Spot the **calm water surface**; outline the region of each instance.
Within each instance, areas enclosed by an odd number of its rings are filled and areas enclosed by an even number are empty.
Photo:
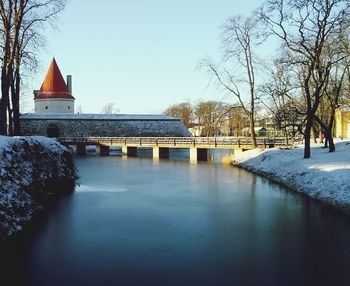
[[[2,250],[1,285],[104,285],[350,285],[350,220],[302,197],[289,192],[265,180],[237,168],[211,163],[192,165],[182,160],[163,160],[155,162],[148,158],[124,159],[120,157],[107,157],[88,156],[75,159],[81,177],[79,186],[74,194],[60,198],[52,207],[47,216],[23,238]]]

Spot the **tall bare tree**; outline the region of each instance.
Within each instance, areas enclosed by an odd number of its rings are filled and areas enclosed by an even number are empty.
[[[332,66],[341,60],[343,51],[336,50],[332,50],[332,54],[326,58],[322,56],[326,46],[339,46],[340,36],[348,28],[349,20],[349,12],[350,2],[347,0],[297,0],[293,1],[277,0],[268,0],[258,13],[260,18],[266,25],[271,34],[281,40],[284,53],[288,56],[288,60],[291,68],[298,69],[302,80],[301,91],[306,103],[306,111],[304,137],[305,139],[304,158],[310,158],[311,154],[310,143],[311,132],[317,110],[322,98],[325,94],[329,81]]]
[[[242,129],[243,129],[250,126],[250,122],[249,119],[244,111],[241,106],[231,106],[231,108],[227,109],[224,115],[228,119],[229,129],[230,129],[229,134],[231,136],[237,136],[237,137],[242,135]]]
[[[335,117],[336,109],[340,107],[341,102],[343,102],[346,94],[345,89],[345,81],[346,73],[350,65],[350,58],[348,53],[348,57],[342,58],[343,59],[333,66],[330,76],[327,90],[325,91],[325,95],[322,99],[319,110],[316,112],[315,117],[316,122],[320,125],[324,132],[325,138],[325,147],[329,147],[329,152],[335,152],[335,145],[333,139],[333,129],[335,121]],[[344,40],[344,46],[337,48],[344,48],[350,52],[348,45],[349,44],[348,39]],[[335,49],[338,47],[329,47],[329,49]],[[328,57],[327,53],[325,56]]]
[[[23,65],[30,62],[32,64],[36,62],[36,51],[42,43],[43,35],[43,31],[47,24],[54,24],[57,14],[63,10],[65,6],[66,0],[0,0],[0,21],[2,36],[0,41],[2,50],[1,51],[1,88],[0,111],[0,134],[7,135],[7,123],[10,115],[10,124],[13,120],[15,134],[19,134],[20,130],[19,122],[19,111],[21,79],[21,69]]]
[[[235,97],[246,114],[249,117],[252,143],[255,148],[257,147],[255,129],[255,123],[256,93],[256,67],[257,61],[253,52],[254,46],[258,44],[259,35],[258,34],[258,23],[254,17],[250,17],[244,18],[236,15],[228,20],[224,27],[223,38],[223,44],[225,48],[224,57],[226,63],[232,63],[235,67],[238,66],[243,69],[243,76],[235,76],[227,69],[219,70],[210,60],[204,60],[200,65],[207,67],[208,72],[213,75],[216,80],[227,92]],[[249,96],[249,102],[245,102],[245,92],[247,89]],[[241,83],[245,84],[245,87],[241,87]]]
[[[194,113],[199,126],[200,126],[204,129],[202,131],[203,135],[208,137],[217,135],[217,131],[219,128],[224,114],[226,114],[226,106],[223,102],[213,101],[201,101],[194,107]]]
[[[277,58],[265,67],[266,73],[266,81],[259,86],[259,100],[264,107],[273,115],[275,124],[277,128],[283,130],[288,139],[289,135],[294,136],[298,133],[302,133],[304,125],[304,103],[299,94],[298,93],[300,86],[298,79],[293,72],[291,72],[290,66],[283,63],[283,58]]]

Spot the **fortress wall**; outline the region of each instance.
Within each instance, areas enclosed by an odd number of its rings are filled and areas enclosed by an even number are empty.
[[[37,119],[21,118],[21,129],[22,135],[36,135],[47,136],[47,132],[48,126],[54,126],[58,128],[60,137],[113,137],[184,137],[191,136],[187,129],[179,119],[169,120],[156,119],[152,120],[136,120],[132,119],[128,120],[119,120],[101,119],[97,120],[87,119]]]

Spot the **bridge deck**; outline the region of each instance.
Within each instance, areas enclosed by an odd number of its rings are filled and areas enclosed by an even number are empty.
[[[72,144],[78,144],[93,145],[112,146],[145,147],[183,148],[193,148],[224,149],[235,149],[239,148],[250,149],[252,148],[252,140],[248,137],[75,137],[73,138],[61,137],[57,139],[62,143],[67,145]],[[300,139],[288,139],[284,137],[266,138],[268,137],[257,137],[257,143],[260,148],[282,147],[291,146],[295,143],[300,141]]]

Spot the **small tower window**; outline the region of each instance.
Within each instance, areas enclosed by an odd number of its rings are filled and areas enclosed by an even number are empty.
[[[68,106],[68,111],[70,108],[70,106]]]
[[[48,109],[48,106],[45,106],[45,109]]]

